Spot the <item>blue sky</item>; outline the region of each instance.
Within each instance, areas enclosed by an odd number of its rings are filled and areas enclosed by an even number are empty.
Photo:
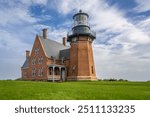
[[[34,41],[35,35],[37,34],[41,35],[41,30],[46,27],[48,30],[48,34],[49,38],[57,41],[62,43],[62,37],[66,36],[67,32],[71,30],[72,24],[72,16],[81,9],[89,14],[90,18],[90,22],[92,30],[96,31],[97,37],[93,44],[94,57],[95,61],[95,65],[98,77],[103,79],[108,78],[122,78],[126,79],[131,80],[145,81],[150,80],[150,0],[0,0],[0,79],[14,79],[20,77],[20,69],[25,59],[25,50],[31,49]]]

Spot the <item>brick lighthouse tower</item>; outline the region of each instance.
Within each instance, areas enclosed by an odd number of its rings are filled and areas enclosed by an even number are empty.
[[[89,16],[88,14],[83,12],[80,9],[79,13],[75,14],[73,17],[74,22],[74,26],[72,27],[72,31],[68,33],[67,37],[67,41],[70,42],[70,47],[71,45],[70,52],[70,61],[69,65],[68,74],[67,80],[96,80],[96,74],[95,69],[93,56],[92,43],[93,41],[96,37],[96,33],[92,31],[91,30],[88,21]]]

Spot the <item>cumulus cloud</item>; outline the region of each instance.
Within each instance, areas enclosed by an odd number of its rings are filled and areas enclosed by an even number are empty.
[[[4,17],[3,18],[2,17],[0,21],[1,27],[3,24],[3,26],[7,25],[11,24],[9,25],[14,24],[22,24],[22,22],[31,23],[37,22],[36,21],[36,19],[30,16],[29,15],[26,10],[27,9],[19,8],[13,8],[9,9],[5,8],[4,9],[0,11],[0,15]]]

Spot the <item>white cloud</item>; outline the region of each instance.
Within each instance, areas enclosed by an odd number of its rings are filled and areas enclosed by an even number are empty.
[[[0,14],[1,18],[0,19],[0,24],[1,26],[10,25],[19,24],[23,24],[23,22],[26,23],[32,23],[36,22],[36,19],[35,18],[30,16],[28,12],[28,9],[24,7],[21,6],[23,5],[16,7],[15,8],[11,7],[9,9],[4,7],[2,9],[1,7]]]
[[[29,6],[34,5],[32,4],[46,5],[48,0],[20,0],[22,1],[18,0],[12,0],[14,1],[10,0],[6,0],[2,1],[2,3],[6,3],[10,5],[11,6],[15,6],[15,8],[18,4],[22,4],[28,7]]]
[[[142,12],[149,11],[150,9],[150,1],[148,0],[135,0],[138,5],[135,9],[137,12]]]
[[[59,1],[59,0],[56,2],[58,3],[57,8],[60,13],[66,14],[70,12],[71,12],[71,11],[74,6],[75,5],[77,5],[74,3],[77,3],[72,1],[74,0],[66,0],[66,2],[65,2],[62,0]]]
[[[150,36],[150,17],[146,18],[136,24],[138,28],[142,30],[142,31],[147,33],[148,36]]]
[[[97,76],[100,78],[122,78],[130,80],[139,80],[137,81],[148,80],[149,78],[150,73],[149,75],[150,65],[149,67],[150,62],[150,58],[146,59],[140,59],[136,56],[134,56],[131,54],[126,53],[118,54],[118,53],[116,54],[112,53],[111,50],[106,47],[104,48],[98,47],[94,47],[95,63],[97,72]]]

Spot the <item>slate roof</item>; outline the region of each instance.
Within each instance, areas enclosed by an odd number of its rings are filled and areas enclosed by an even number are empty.
[[[59,55],[61,50],[65,50],[69,48],[67,47],[62,44],[55,41],[49,39],[45,39],[41,36],[39,36],[41,42],[48,57],[51,58],[51,56],[55,57],[57,60],[60,56]]]
[[[29,59],[27,57],[22,67],[23,68],[27,68],[28,66]]]
[[[69,59],[70,57],[70,49],[63,49],[65,50],[60,50],[60,58],[65,57],[63,58]]]

